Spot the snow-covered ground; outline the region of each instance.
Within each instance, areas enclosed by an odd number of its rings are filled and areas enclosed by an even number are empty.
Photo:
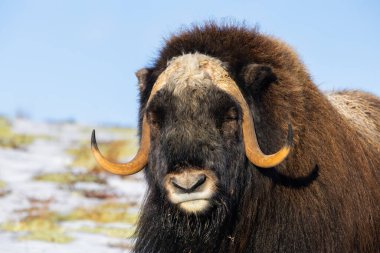
[[[83,146],[90,148],[90,138],[92,127],[70,123],[44,123],[23,119],[12,119],[11,123],[14,134],[22,134],[34,137],[33,141],[29,144],[14,148],[10,147],[0,147],[0,252],[15,253],[47,253],[120,252],[128,252],[134,240],[131,236],[145,190],[145,184],[142,173],[127,177],[123,177],[112,175],[102,172],[94,172],[84,166],[74,165],[75,155],[67,151]],[[131,143],[136,143],[135,131],[126,132],[121,130],[115,131],[109,128],[97,127],[98,142],[109,140],[121,140],[126,137],[131,139]]]

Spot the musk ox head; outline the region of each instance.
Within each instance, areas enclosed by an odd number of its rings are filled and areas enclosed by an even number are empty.
[[[158,189],[170,204],[187,213],[205,213],[217,205],[225,204],[225,200],[237,189],[239,170],[246,168],[245,163],[250,162],[259,168],[268,168],[276,166],[286,158],[290,151],[292,140],[292,131],[289,125],[288,141],[284,147],[276,153],[271,155],[266,155],[261,151],[256,138],[252,114],[246,101],[238,86],[230,76],[223,63],[217,59],[203,54],[195,53],[176,57],[169,61],[167,67],[159,76],[154,85],[143,113],[141,143],[139,151],[133,160],[125,164],[116,163],[109,161],[100,154],[96,143],[94,131],[92,138],[92,151],[99,164],[111,173],[123,175],[129,175],[137,172],[147,166],[146,172],[149,185]]]

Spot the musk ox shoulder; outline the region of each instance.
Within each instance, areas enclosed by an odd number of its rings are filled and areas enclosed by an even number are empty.
[[[140,91],[139,129],[141,138],[140,149],[132,162],[122,164],[109,161],[99,153],[93,133],[92,150],[99,164],[112,173],[124,175],[136,173],[144,168],[148,189],[138,225],[134,251],[139,253],[256,252],[378,252],[380,247],[380,192],[379,188],[380,158],[380,99],[373,95],[358,91],[346,91],[324,94],[316,87],[303,64],[291,48],[279,40],[245,27],[207,24],[183,31],[167,40],[153,65],[137,72]]]

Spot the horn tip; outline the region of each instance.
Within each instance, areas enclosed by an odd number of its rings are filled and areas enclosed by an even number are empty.
[[[91,147],[96,149],[97,148],[97,144],[95,134],[95,129],[92,130],[91,141]]]

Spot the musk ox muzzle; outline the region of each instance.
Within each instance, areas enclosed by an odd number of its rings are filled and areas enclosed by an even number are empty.
[[[256,166],[262,168],[270,168],[276,166],[286,159],[291,149],[293,141],[293,134],[291,125],[288,126],[288,134],[286,143],[277,153],[268,155],[264,154],[260,148],[256,137],[253,118],[249,107],[238,86],[228,73],[219,60],[202,54],[187,54],[173,59],[169,62],[167,67],[159,76],[154,85],[147,103],[147,108],[150,102],[157,92],[165,87],[173,74],[185,64],[189,64],[188,58],[192,60],[191,64],[195,64],[198,69],[209,76],[215,86],[235,99],[242,108],[242,128],[244,145],[246,157]],[[150,131],[151,126],[148,122],[146,112],[143,116],[140,147],[135,157],[129,163],[118,163],[107,160],[100,152],[97,146],[94,129],[91,142],[93,155],[101,167],[114,174],[123,175],[130,175],[138,172],[144,168],[148,162],[148,158],[150,150]],[[177,189],[181,187],[186,188],[178,184]]]
[[[210,205],[210,201],[214,195],[216,191],[216,185],[217,179],[215,174],[211,170],[196,168],[187,168],[179,172],[167,174],[164,179],[164,186],[166,190],[168,199],[174,204],[179,206],[183,210],[189,213],[199,212],[206,209]]]

